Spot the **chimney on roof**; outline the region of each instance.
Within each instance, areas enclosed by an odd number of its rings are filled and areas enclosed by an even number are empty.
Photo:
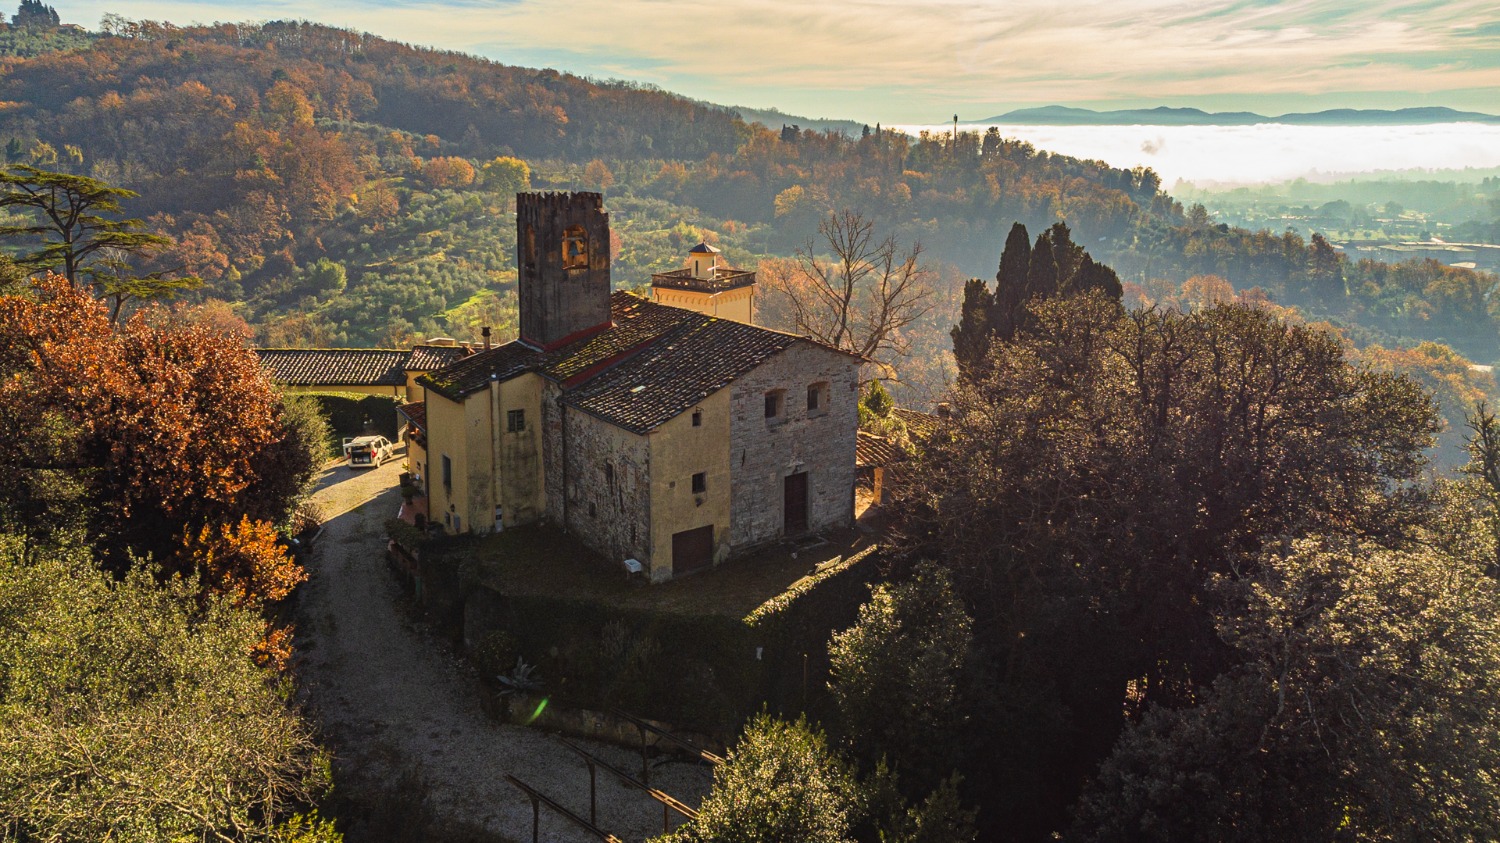
[[[482,326],[481,333],[483,340],[484,348],[487,352],[491,347],[491,328],[488,326]]]

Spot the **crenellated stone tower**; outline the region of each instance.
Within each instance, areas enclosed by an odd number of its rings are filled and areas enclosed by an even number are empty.
[[[609,219],[600,193],[586,192],[572,193],[550,192],[517,194],[518,278],[521,341],[540,349],[552,349],[610,326],[610,297],[611,291]]]

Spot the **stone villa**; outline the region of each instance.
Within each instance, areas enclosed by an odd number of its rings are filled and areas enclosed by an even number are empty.
[[[853,522],[859,358],[813,340],[752,325],[754,273],[719,266],[717,250],[703,244],[690,252],[688,268],[653,277],[653,301],[611,290],[608,217],[598,193],[530,193],[517,196],[520,340],[480,351],[416,379],[426,399],[403,412],[422,423],[410,458],[426,489],[430,518],[452,532],[486,532],[542,520],[559,525],[614,562],[637,561],[653,582],[710,567],[767,542]]]

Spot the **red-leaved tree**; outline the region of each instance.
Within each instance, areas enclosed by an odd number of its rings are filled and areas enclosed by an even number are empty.
[[[305,575],[275,543],[273,525],[286,520],[314,471],[318,445],[295,425],[243,339],[179,318],[159,306],[141,311],[121,326],[112,326],[106,306],[60,277],[51,275],[33,281],[29,292],[0,298],[0,421],[7,429],[25,431],[23,446],[0,456],[0,463],[17,482],[0,493],[0,518],[35,535],[45,535],[53,515],[66,506],[110,567],[123,568],[135,557],[151,556],[170,573],[200,573],[205,587],[253,605],[282,598]]]

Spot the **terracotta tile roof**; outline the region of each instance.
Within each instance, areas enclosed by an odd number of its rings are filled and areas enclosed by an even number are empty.
[[[929,438],[937,432],[941,423],[941,417],[937,415],[904,408],[896,407],[891,410],[906,426],[909,435],[912,439],[920,442]]]
[[[708,318],[690,311],[659,305],[626,292],[615,292],[611,298],[612,328],[549,353],[542,367],[543,374],[556,381],[564,382],[592,372],[646,346],[682,324]]]
[[[469,348],[460,347],[418,345],[409,351],[390,349],[256,349],[257,355],[274,382],[297,386],[400,386],[405,384],[408,371],[426,372],[450,365],[473,353]]]
[[[406,381],[403,365],[410,352],[390,349],[256,349],[262,367],[267,370],[273,382],[296,386],[403,386]]]
[[[413,426],[425,430],[427,426],[425,410],[425,402],[420,402],[407,403],[397,408],[397,412],[406,417]]]
[[[461,401],[468,395],[485,388],[491,379],[504,380],[534,369],[543,359],[543,353],[517,341],[473,354],[451,365],[419,377],[418,383],[454,401]]]
[[[473,353],[471,349],[460,346],[443,346],[419,345],[412,348],[404,367],[406,371],[429,372],[455,363]]]
[[[889,466],[908,460],[910,456],[901,447],[881,436],[864,431],[858,431],[856,443],[856,466],[860,468]]]
[[[455,401],[486,387],[490,379],[505,380],[530,371],[537,371],[556,381],[564,382],[591,374],[641,348],[674,328],[684,319],[705,318],[688,311],[657,305],[626,292],[616,292],[611,297],[612,328],[549,352],[544,352],[517,341],[471,355],[449,366],[418,379],[420,383]]]
[[[452,365],[420,377],[417,382],[456,402],[486,387],[491,380],[504,380],[533,371],[562,384],[569,404],[633,432],[645,432],[665,422],[775,354],[799,342],[829,348],[802,337],[654,303],[623,291],[611,295],[612,327],[553,351],[544,352],[517,341],[469,356]]]
[[[658,340],[646,351],[592,379],[568,394],[568,404],[633,432],[644,433],[664,423],[788,347],[805,339],[736,322],[692,314],[677,329]]]

